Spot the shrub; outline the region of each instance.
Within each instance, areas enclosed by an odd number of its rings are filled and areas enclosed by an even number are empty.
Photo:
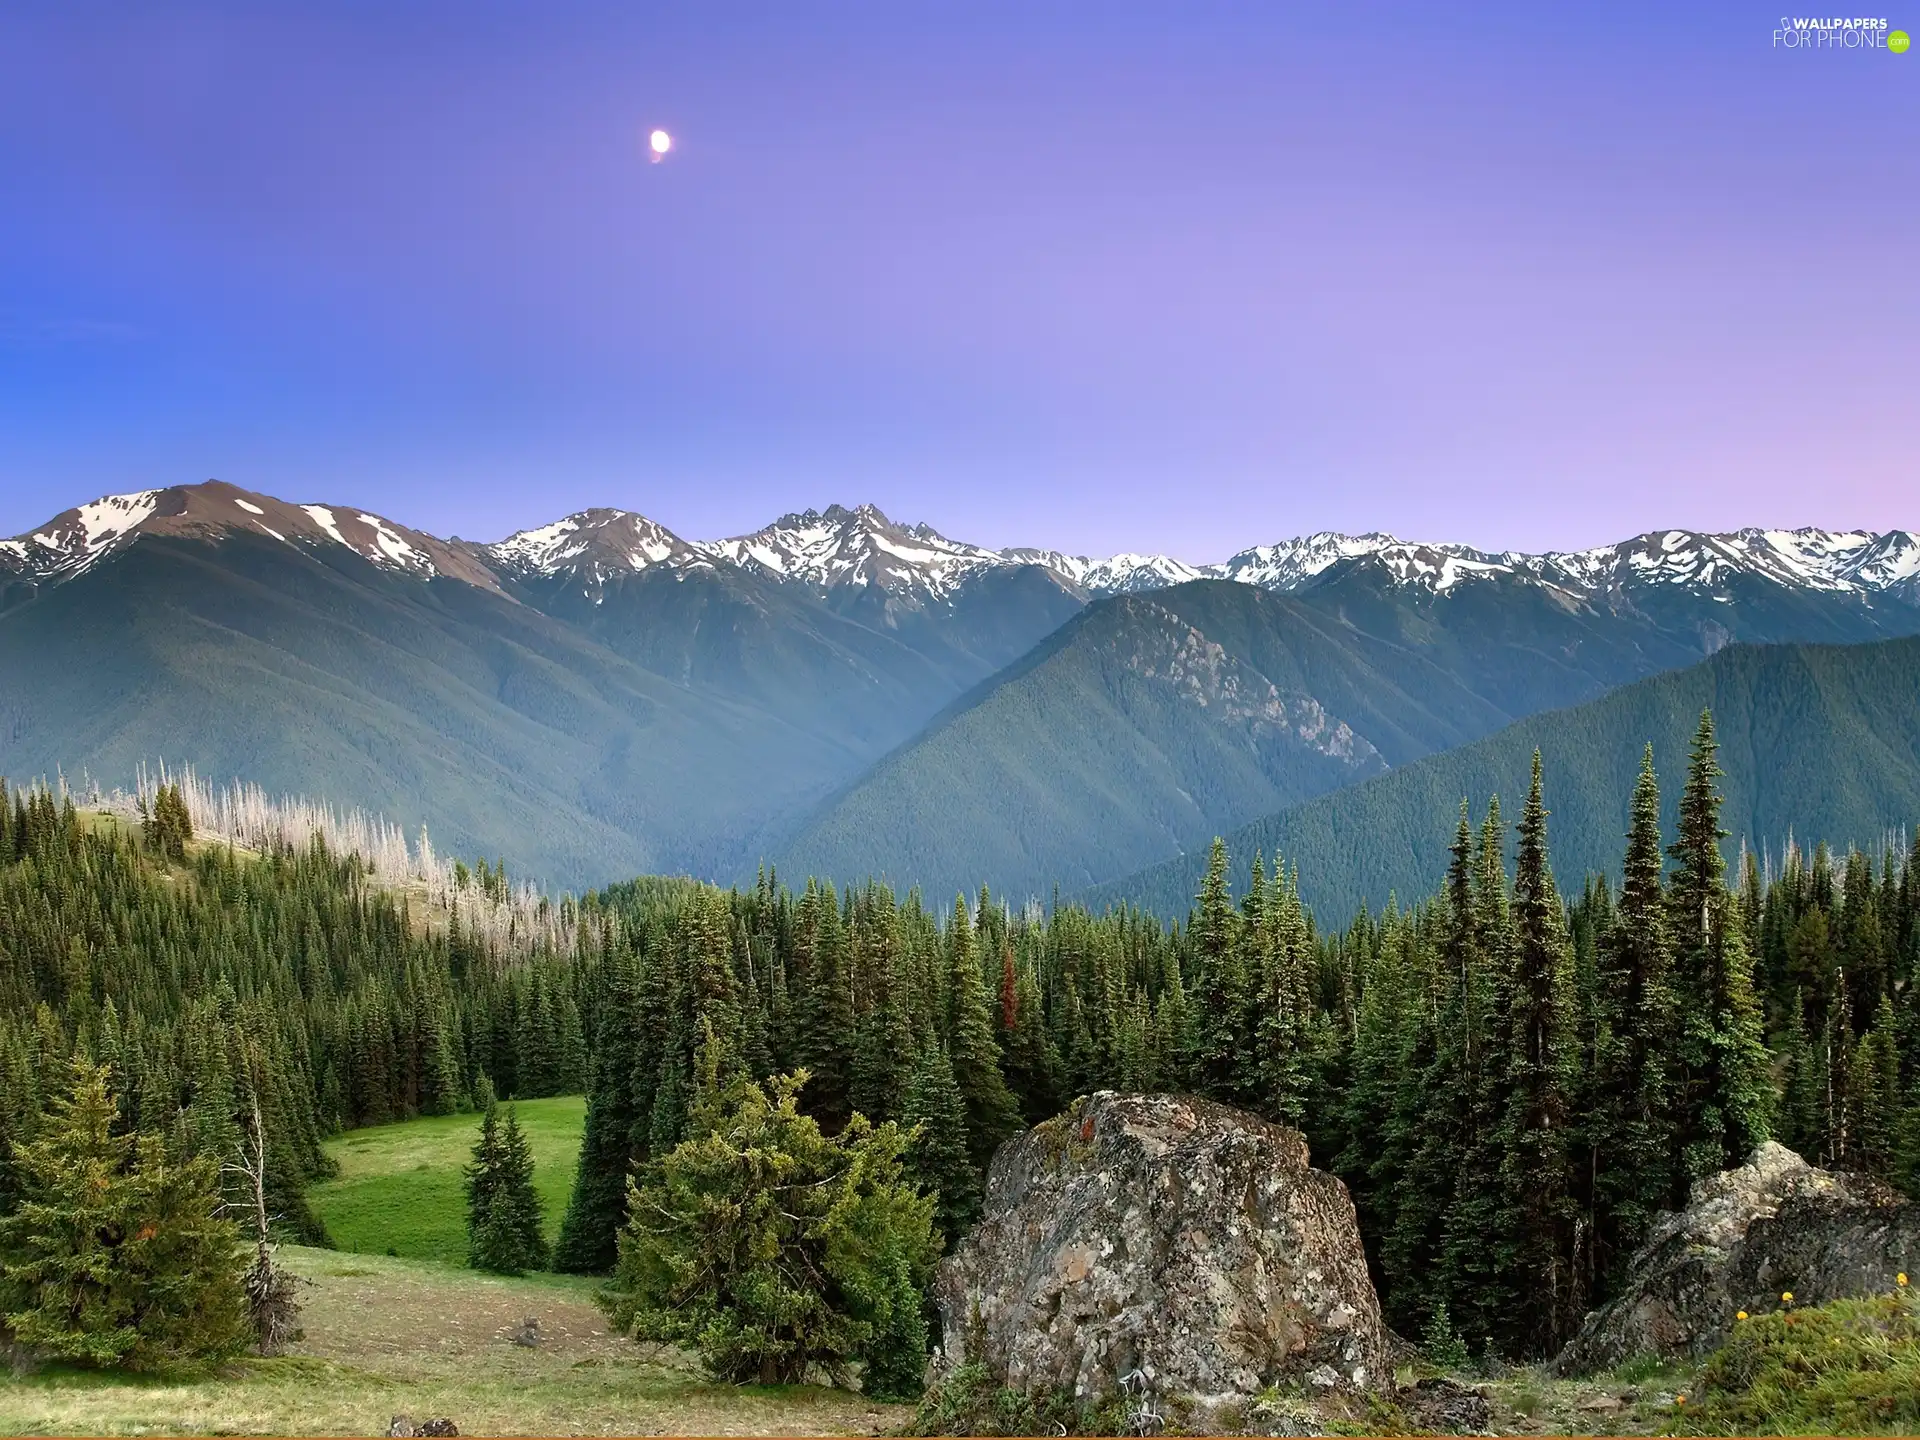
[[[797,1383],[817,1372],[836,1383],[849,1383],[852,1363],[863,1363],[867,1393],[879,1398],[907,1398],[918,1392],[928,1350],[922,1298],[938,1248],[931,1232],[932,1202],[903,1179],[901,1154],[907,1137],[892,1124],[873,1127],[858,1113],[831,1139],[796,1106],[805,1071],[772,1081],[771,1086],[736,1084],[723,1102],[715,1099],[710,1072],[690,1137],[629,1181],[628,1219],[619,1237],[616,1271],[600,1302],[616,1326],[634,1338],[678,1344],[694,1350],[712,1374],[728,1382]]]

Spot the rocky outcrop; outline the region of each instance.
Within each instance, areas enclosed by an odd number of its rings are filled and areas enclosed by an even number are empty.
[[[1686,1209],[1661,1215],[1633,1263],[1622,1295],[1591,1315],[1555,1363],[1564,1374],[1606,1368],[1638,1354],[1701,1357],[1725,1343],[1739,1311],[1758,1314],[1779,1307],[1783,1291],[1802,1305],[1890,1290],[1899,1272],[1920,1270],[1920,1206],[1870,1177],[1819,1170],[1776,1142],[1760,1145],[1745,1165],[1695,1181]]]
[[[984,1220],[942,1267],[935,1291],[943,1325],[943,1365],[980,1361],[1006,1384],[1026,1390],[1063,1389],[1094,1403],[1141,1390],[1201,1423],[1281,1382],[1332,1391],[1391,1385],[1385,1336],[1350,1197],[1338,1179],[1312,1168],[1300,1133],[1191,1096],[1098,1094],[1002,1147],[990,1167]]]

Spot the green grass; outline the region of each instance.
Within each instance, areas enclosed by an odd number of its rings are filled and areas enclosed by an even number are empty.
[[[452,1418],[463,1435],[802,1434],[872,1433],[897,1428],[913,1411],[822,1387],[731,1387],[706,1380],[686,1355],[617,1337],[590,1299],[595,1281],[560,1276],[496,1277],[427,1262],[286,1247],[280,1258],[307,1283],[300,1290],[305,1336],[288,1356],[244,1359],[213,1371],[166,1376],[114,1375],[60,1366],[0,1379],[0,1435],[379,1435],[395,1414]],[[542,1344],[524,1349],[506,1337],[526,1317],[538,1319]]]
[[[351,1131],[327,1143],[327,1150],[340,1165],[339,1177],[311,1187],[308,1197],[339,1250],[463,1265],[466,1256],[465,1205],[461,1173],[478,1133],[479,1116],[469,1114],[427,1118]],[[535,1185],[542,1202],[549,1241],[556,1236],[568,1202],[584,1121],[584,1098],[572,1096],[514,1102],[514,1108],[535,1156]]]
[[[1696,1394],[1676,1407],[1671,1429],[1676,1434],[1920,1434],[1920,1308],[1909,1290],[1758,1316],[1737,1325],[1731,1339],[1702,1367]]]

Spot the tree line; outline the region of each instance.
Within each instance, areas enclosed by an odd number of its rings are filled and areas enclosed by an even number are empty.
[[[1794,852],[1771,874],[1746,850],[1728,872],[1711,717],[1701,717],[1673,835],[1663,835],[1650,751],[1635,791],[1618,884],[1594,876],[1563,895],[1550,866],[1548,780],[1539,763],[1512,828],[1498,800],[1460,814],[1443,888],[1325,930],[1299,899],[1299,858],[1256,858],[1246,891],[1233,897],[1220,845],[1189,914],[1172,924],[1132,908],[1009,907],[984,892],[939,910],[875,883],[790,889],[770,873],[740,890],[648,878],[564,902],[568,945],[503,955],[458,921],[428,928],[351,858],[314,846],[255,856],[97,825],[35,790],[0,807],[0,1212],[9,1205],[8,1147],[30,1143],[76,1051],[108,1067],[124,1134],[162,1134],[183,1154],[223,1152],[255,1096],[266,1115],[273,1208],[288,1230],[318,1238],[299,1191],[327,1168],[320,1137],[352,1125],[584,1087],[589,1100],[578,1174],[551,1264],[598,1274],[615,1268],[635,1176],[654,1175],[683,1142],[709,1142],[714,1093],[752,1093],[809,1119],[824,1141],[898,1121],[900,1173],[931,1200],[933,1225],[952,1243],[979,1214],[987,1165],[1000,1142],[1095,1088],[1191,1090],[1302,1128],[1318,1162],[1348,1183],[1389,1320],[1513,1357],[1550,1353],[1614,1287],[1656,1212],[1772,1134],[1820,1163],[1870,1171],[1912,1189],[1920,1172],[1920,844],[1840,857]]]

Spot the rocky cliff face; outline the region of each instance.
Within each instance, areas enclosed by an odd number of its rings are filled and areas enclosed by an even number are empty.
[[[1725,1342],[1740,1310],[1756,1314],[1780,1307],[1782,1292],[1791,1292],[1797,1305],[1888,1291],[1901,1271],[1920,1271],[1920,1205],[1868,1177],[1822,1171],[1773,1141],[1759,1146],[1745,1165],[1696,1181],[1686,1209],[1661,1216],[1635,1260],[1624,1293],[1590,1316],[1555,1364],[1565,1374],[1609,1367],[1638,1354],[1702,1357]]]
[[[1062,1388],[1096,1402],[1127,1391],[1150,1393],[1200,1423],[1280,1382],[1350,1390],[1390,1384],[1386,1341],[1351,1202],[1340,1181],[1311,1167],[1301,1134],[1218,1104],[1189,1097],[1100,1093],[1001,1148],[990,1169],[984,1221],[943,1266],[935,1292],[944,1329],[944,1364],[982,1362],[1008,1385],[1031,1390]]]

